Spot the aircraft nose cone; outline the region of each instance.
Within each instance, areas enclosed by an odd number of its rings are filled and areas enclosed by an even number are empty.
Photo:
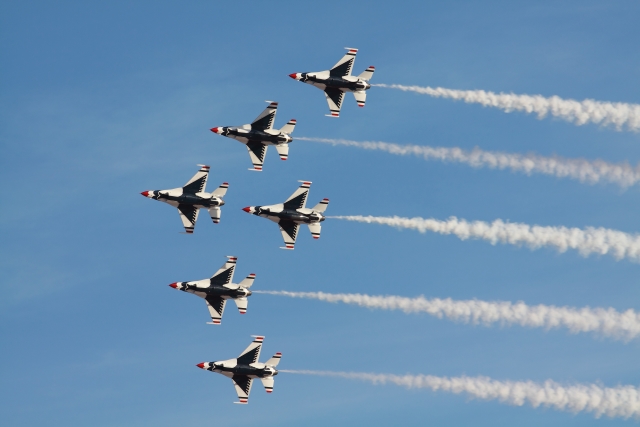
[[[296,73],[293,73],[289,75],[290,78],[295,79],[296,79],[297,75]]]
[[[215,128],[211,128],[210,130],[215,133],[218,133],[218,129],[220,128],[217,127],[213,127]]]
[[[167,286],[171,286],[169,287],[176,289],[178,285],[177,286],[177,281],[176,283],[172,283]]]
[[[202,369],[204,369],[204,363],[200,363],[196,365],[198,367]]]
[[[144,197],[148,197],[149,191],[144,191],[139,194],[143,195]]]
[[[248,213],[250,213],[251,209],[250,207],[246,207],[242,209],[244,211]]]

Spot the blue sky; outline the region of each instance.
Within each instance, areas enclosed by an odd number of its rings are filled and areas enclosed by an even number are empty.
[[[328,219],[318,242],[302,229],[295,251],[282,251],[280,233],[272,224],[241,212],[242,206],[282,202],[296,187],[298,179],[313,180],[309,203],[331,198],[328,213],[414,216],[491,221],[498,218],[531,224],[606,227],[633,233],[638,231],[638,190],[473,168],[301,141],[291,144],[289,161],[282,163],[271,149],[262,174],[253,172],[244,146],[211,133],[209,127],[249,123],[271,99],[280,103],[275,127],[297,118],[295,135],[459,147],[639,163],[639,135],[522,114],[374,87],[363,110],[347,95],[339,120],[330,119],[322,92],[287,78],[291,72],[326,70],[342,56],[344,46],[360,48],[353,72],[376,66],[373,83],[393,83],[640,103],[639,5],[634,2],[313,2],[116,2],[60,2],[4,2],[1,7],[0,175],[6,187],[0,222],[2,257],[0,416],[6,425],[183,426],[386,424],[458,426],[629,425],[635,422],[471,400],[464,396],[329,378],[279,375],[272,396],[255,386],[248,406],[232,405],[236,395],[228,379],[196,369],[195,363],[235,357],[256,333],[266,335],[263,359],[280,350],[282,368],[446,375],[484,375],[499,379],[640,385],[640,345],[559,330],[470,326],[428,317],[265,295],[252,295],[245,317],[229,306],[221,327],[210,327],[204,302],[166,287],[170,282],[208,278],[231,254],[239,257],[237,274],[258,273],[254,289],[340,292],[515,301],[526,303],[639,309],[638,264],[611,258],[529,249]],[[184,235],[176,211],[139,196],[140,191],[180,186],[197,171],[196,163],[211,164],[209,188],[225,180],[231,184],[218,226],[202,214],[193,236]]]

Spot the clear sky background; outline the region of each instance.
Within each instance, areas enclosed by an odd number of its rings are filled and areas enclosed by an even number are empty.
[[[560,330],[473,326],[430,317],[254,294],[244,317],[230,304],[220,327],[211,326],[203,300],[166,287],[170,282],[208,278],[230,254],[238,256],[237,277],[256,272],[255,290],[324,291],[510,301],[639,310],[638,264],[608,256],[583,258],[574,251],[535,250],[327,219],[319,242],[302,228],[295,251],[284,251],[277,226],[240,211],[243,206],[279,203],[294,191],[300,179],[313,181],[308,204],[330,197],[329,215],[371,214],[510,221],[544,225],[599,226],[637,233],[640,189],[603,185],[590,186],[570,180],[481,169],[302,141],[291,143],[289,161],[281,162],[271,148],[262,173],[246,171],[251,166],[245,146],[209,132],[209,127],[248,124],[272,100],[280,102],[275,127],[297,118],[295,135],[459,147],[639,163],[640,135],[591,125],[577,126],[564,121],[372,87],[364,110],[347,94],[340,119],[330,119],[322,92],[287,78],[289,73],[327,69],[343,55],[345,46],[360,48],[353,73],[377,66],[372,83],[392,83],[640,103],[640,4],[633,1],[451,2],[3,2],[0,8],[1,89],[0,170],[4,192],[0,214],[2,290],[0,301],[0,416],[3,425],[38,426],[366,425],[521,426],[633,425],[634,421],[472,400],[463,395],[373,385],[350,380],[280,374],[271,396],[255,383],[248,406],[234,405],[236,394],[229,379],[196,369],[195,363],[236,357],[255,333],[266,335],[262,360],[281,350],[281,368],[413,374],[488,376],[497,379],[640,385],[640,345]],[[194,235],[185,235],[175,209],[140,196],[140,191],[181,186],[196,172],[198,162],[211,165],[209,189],[227,180],[230,184],[220,225],[202,213]]]

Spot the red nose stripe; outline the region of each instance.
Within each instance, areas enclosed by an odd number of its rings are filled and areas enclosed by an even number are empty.
[[[250,212],[250,207],[246,207],[242,209],[244,211],[248,213]]]
[[[295,79],[296,79],[296,73],[293,73],[289,75],[290,78]]]
[[[202,369],[204,369],[204,363],[200,363],[196,365],[198,367]]]
[[[211,128],[210,130],[215,133],[219,132],[218,131],[218,127],[213,127],[215,128]]]
[[[175,289],[177,288],[177,282],[175,283],[174,283],[167,285]]]
[[[145,196],[143,197],[148,197],[149,191],[145,191],[140,193],[142,194],[141,195]]]

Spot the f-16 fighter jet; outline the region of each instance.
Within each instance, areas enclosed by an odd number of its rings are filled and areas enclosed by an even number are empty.
[[[310,84],[324,91],[329,106],[330,112],[329,117],[339,117],[339,115],[345,93],[348,91],[353,93],[359,107],[364,107],[366,99],[366,90],[371,88],[369,81],[372,77],[376,67],[370,66],[358,76],[352,76],[351,73],[358,49],[346,48],[349,51],[329,70],[317,72],[301,73],[293,73],[289,75],[293,79]]]
[[[211,316],[212,322],[208,323],[217,325],[221,324],[221,320],[227,299],[232,299],[236,304],[241,314],[246,313],[248,303],[247,299],[252,293],[249,289],[253,284],[255,277],[254,273],[250,274],[238,284],[232,283],[235,268],[237,260],[237,257],[227,256],[228,260],[211,278],[196,281],[186,282],[178,282],[168,285],[175,289],[191,293],[205,299]]]
[[[329,203],[329,199],[325,198],[311,209],[306,208],[305,206],[311,182],[307,181],[298,181],[303,183],[284,203],[274,205],[264,206],[250,206],[242,209],[246,212],[258,216],[264,217],[275,222],[279,225],[285,244],[281,249],[286,249],[293,250],[297,236],[300,224],[307,224],[314,239],[319,239],[321,231],[321,222],[325,220],[324,213]]]
[[[183,187],[165,190],[145,191],[141,193],[145,197],[164,202],[178,209],[183,225],[187,234],[192,234],[196,223],[200,208],[207,209],[214,223],[220,223],[221,208],[225,203],[222,199],[227,192],[228,184],[225,182],[211,193],[204,192],[206,185],[210,167],[205,165],[198,165],[202,167]]]
[[[296,120],[292,119],[279,130],[273,129],[273,124],[278,106],[277,102],[265,101],[270,103],[268,107],[250,124],[243,125],[239,127],[215,127],[210,130],[214,133],[235,139],[246,145],[254,168],[248,170],[262,171],[262,169],[268,146],[273,144],[282,160],[287,160],[289,148],[288,144],[294,140],[290,135],[294,130],[296,124]]]
[[[231,378],[236,389],[239,401],[233,403],[247,404],[253,380],[259,378],[263,384],[267,393],[272,393],[274,384],[274,376],[279,373],[275,368],[278,364],[281,358],[281,352],[277,353],[263,364],[258,362],[264,336],[255,336],[253,342],[243,351],[239,357],[227,360],[214,362],[204,362],[195,366],[210,371],[219,373],[227,377]]]

